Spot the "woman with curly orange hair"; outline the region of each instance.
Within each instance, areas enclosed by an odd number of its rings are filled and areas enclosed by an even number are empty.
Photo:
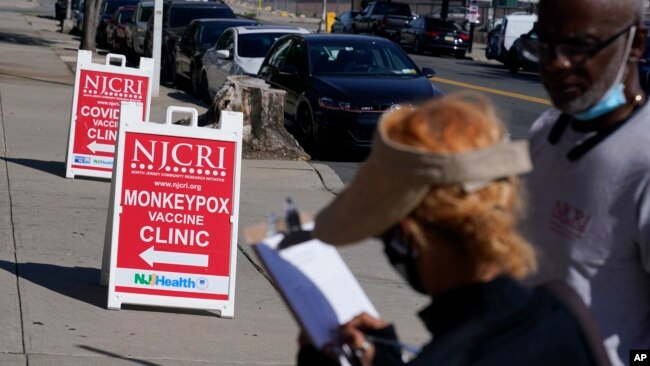
[[[361,167],[355,179],[337,198],[318,214],[315,221],[314,236],[333,245],[352,243],[372,236],[382,238],[389,261],[415,290],[429,295],[433,302],[420,315],[434,337],[408,365],[587,365],[595,362],[582,328],[570,310],[543,289],[527,289],[516,281],[535,269],[535,257],[532,248],[517,232],[516,223],[522,206],[517,175],[532,170],[525,141],[509,141],[504,128],[487,98],[476,94],[456,94],[437,99],[414,109],[400,109],[385,114],[381,119],[371,154]],[[394,328],[384,321],[363,313],[342,328],[342,337],[364,365],[404,365],[399,348],[370,341],[379,338],[397,339]],[[302,346],[298,364],[316,364],[313,350]]]

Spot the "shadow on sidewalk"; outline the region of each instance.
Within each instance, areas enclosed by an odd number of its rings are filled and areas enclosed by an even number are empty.
[[[49,41],[39,37],[33,37],[22,34],[5,32],[0,32],[0,42],[10,43],[23,45],[40,46],[49,46],[53,44],[53,43]]]
[[[95,268],[79,267],[66,267],[52,264],[28,262],[16,264],[8,261],[0,260],[0,268],[21,278],[68,297],[82,301],[101,308],[105,308],[107,301],[107,288],[99,286],[100,270]]]
[[[32,159],[16,158],[0,157],[3,160],[9,163],[13,163],[52,174],[59,177],[65,178],[66,167],[64,162],[52,161],[48,161]]]
[[[111,358],[129,361],[135,364],[143,365],[148,366],[159,366],[161,365],[151,362],[134,358],[127,357],[110,352],[89,346],[85,345],[77,345],[79,348],[96,353],[107,356]]]
[[[99,284],[101,269],[84,267],[67,267],[53,264],[28,262],[16,264],[10,261],[0,260],[0,270],[4,270],[25,280],[71,298],[76,299],[106,310],[108,288]],[[206,316],[214,317],[215,313],[208,310],[177,308],[169,308],[143,305],[127,304],[122,304],[122,310],[128,310]],[[16,275],[16,266],[18,270]]]

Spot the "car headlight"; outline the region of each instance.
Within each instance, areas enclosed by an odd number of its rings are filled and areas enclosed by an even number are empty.
[[[320,107],[325,109],[340,110],[350,110],[353,106],[349,103],[325,97],[320,97],[318,101]]]

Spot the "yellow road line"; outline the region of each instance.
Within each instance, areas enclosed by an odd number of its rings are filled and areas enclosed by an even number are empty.
[[[551,105],[551,102],[549,100],[525,95],[491,88],[476,85],[452,80],[447,79],[438,77],[434,77],[430,79],[436,82],[443,83],[480,91],[514,98],[542,104],[547,105]]]

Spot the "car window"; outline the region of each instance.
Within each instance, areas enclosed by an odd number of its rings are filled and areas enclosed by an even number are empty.
[[[131,19],[133,14],[133,10],[126,10],[128,11],[124,11],[120,12],[119,18],[118,22],[120,23],[118,24],[125,24]]]
[[[286,32],[279,32],[275,33],[259,33],[239,34],[238,39],[237,52],[239,56],[244,57],[258,58],[263,57],[267,54],[268,51],[277,39],[287,34]]]
[[[231,9],[225,7],[221,8],[209,8],[187,7],[188,8],[180,7],[176,7],[169,13],[169,27],[181,27],[185,26],[195,19],[206,18],[235,18],[235,16]]]
[[[293,67],[297,70],[298,74],[306,74],[307,72],[305,46],[300,42],[293,42],[287,53],[282,67],[286,67],[288,66]]]
[[[408,4],[398,3],[379,2],[375,4],[375,9],[374,14],[382,14],[404,16],[411,16],[411,12],[410,8]]]
[[[192,44],[196,43],[195,42],[196,32],[197,27],[198,29],[198,24],[196,23],[190,23],[183,33],[183,38],[185,43],[186,42]]]
[[[120,1],[108,1],[104,3],[103,4],[103,11],[101,11],[105,14],[113,14],[118,7],[126,5],[134,5],[138,3],[140,1],[136,0],[124,0]]]
[[[268,64],[277,69],[279,69],[284,62],[288,51],[292,43],[292,39],[286,39],[288,40],[279,41],[282,43],[278,43],[269,59]]]
[[[234,31],[230,30],[225,32],[221,35],[217,41],[216,45],[216,49],[219,50],[223,50],[228,49],[229,45],[233,44]]]
[[[143,22],[147,21],[152,13],[154,8],[152,7],[142,7],[141,9],[140,7],[140,12],[139,16],[138,21]]]
[[[236,26],[255,25],[259,24],[253,21],[248,24],[239,22],[235,24],[231,22],[225,21],[220,21],[216,23],[207,23],[203,24],[199,32],[197,39],[198,43],[204,46],[213,45],[226,29],[232,27]]]
[[[310,60],[310,72],[315,75],[380,75],[400,77],[421,76],[417,67],[399,47],[392,43],[356,42],[348,39],[334,42],[316,42],[309,45]]]

